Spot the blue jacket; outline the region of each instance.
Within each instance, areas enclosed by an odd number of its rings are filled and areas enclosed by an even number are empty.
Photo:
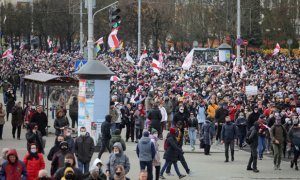
[[[236,139],[237,135],[237,129],[234,123],[231,122],[223,124],[221,134],[221,140],[223,140],[225,142],[229,142],[235,139]]]

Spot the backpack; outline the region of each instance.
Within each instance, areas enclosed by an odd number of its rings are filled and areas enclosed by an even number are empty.
[[[164,141],[164,151],[167,151],[169,145],[167,141],[167,137]]]
[[[251,144],[253,141],[253,139],[250,139],[250,136],[252,132],[252,130],[249,130],[246,135],[246,136],[245,140],[247,144]]]

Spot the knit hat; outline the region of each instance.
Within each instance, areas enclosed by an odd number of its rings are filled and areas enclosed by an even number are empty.
[[[67,142],[66,141],[62,141],[59,145],[60,149],[62,146],[66,146],[69,147]]]
[[[146,130],[143,134],[144,137],[149,137],[149,132],[147,131]]]
[[[159,132],[154,128],[151,129],[151,134],[154,134]]]
[[[175,134],[176,133],[176,129],[174,128],[170,128],[170,134]]]

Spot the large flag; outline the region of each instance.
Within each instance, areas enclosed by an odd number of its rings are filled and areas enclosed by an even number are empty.
[[[99,44],[103,44],[104,43],[103,38],[103,37],[100,38],[94,43]]]
[[[186,57],[182,65],[182,68],[185,70],[189,70],[193,62],[193,58],[194,50],[193,48]]]
[[[242,62],[240,76],[242,79],[243,75],[247,73],[247,71],[245,67],[243,59],[242,58]]]
[[[140,55],[140,59],[138,63],[138,66],[141,66],[142,62],[143,59],[148,57],[146,49],[145,48],[141,56]]]
[[[8,49],[2,54],[2,58],[7,58],[11,60],[12,58],[13,60],[13,56],[12,49],[10,48]]]
[[[134,61],[132,57],[130,56],[128,51],[126,51],[126,60],[132,63],[134,63]]]
[[[158,60],[154,59],[153,58],[151,66],[154,72],[158,74],[160,74],[160,62]]]
[[[160,64],[160,67],[163,68],[163,54],[161,48],[159,50],[159,59],[158,60]]]
[[[119,48],[119,41],[117,37],[117,35],[119,28],[114,28],[110,34],[108,38],[108,43],[109,47],[113,50],[117,48]]]
[[[273,55],[273,56],[278,54],[280,51],[280,47],[279,43],[277,43],[272,55]]]

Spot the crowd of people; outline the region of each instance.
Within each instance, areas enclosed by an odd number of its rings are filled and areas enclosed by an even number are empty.
[[[129,179],[125,176],[130,170],[130,158],[125,154],[127,141],[135,142],[137,157],[140,162],[140,179],[165,179],[164,174],[171,175],[171,166],[173,165],[177,175],[180,179],[186,176],[179,171],[177,163],[179,160],[187,174],[192,174],[183,152],[183,146],[188,143],[193,151],[197,148],[204,148],[204,155],[211,155],[210,150],[212,144],[224,144],[225,150],[225,162],[235,161],[234,150],[236,143],[241,150],[250,145],[251,155],[246,169],[258,173],[257,159],[263,160],[264,154],[272,152],[274,157],[274,170],[281,170],[281,155],[291,158],[291,168],[298,170],[297,160],[299,156],[300,136],[299,120],[300,110],[300,60],[280,55],[272,57],[257,53],[253,53],[245,59],[243,66],[247,72],[241,73],[241,66],[237,68],[232,62],[212,62],[224,68],[210,69],[200,66],[206,62],[195,54],[193,64],[189,70],[183,70],[181,66],[188,52],[168,52],[164,54],[163,64],[160,69],[160,73],[155,72],[151,66],[152,58],[157,58],[158,54],[148,50],[148,57],[142,60],[140,65],[130,62],[126,52],[122,51],[118,53],[100,54],[95,58],[106,64],[120,80],[111,82],[111,94],[110,111],[102,125],[101,130],[102,134],[100,151],[91,168],[89,167],[94,151],[94,142],[84,126],[80,128],[79,136],[74,140],[71,136],[72,130],[77,122],[76,105],[69,112],[72,119],[72,129],[70,126],[65,107],[57,110],[54,124],[56,140],[47,157],[51,164],[51,170],[47,178],[64,179]],[[30,102],[23,111],[20,103],[16,103],[16,91],[22,83],[22,75],[32,72],[42,72],[66,76],[73,76],[75,59],[81,59],[80,54],[76,53],[49,54],[41,51],[21,51],[16,53],[12,62],[6,61],[1,62],[0,70],[4,97],[3,102],[0,106],[0,139],[2,139],[2,130],[8,116],[12,112],[13,139],[16,131],[19,140],[22,125],[27,124],[28,130],[26,134],[28,154],[24,157],[23,161],[19,160],[16,149],[5,149],[0,173],[1,177],[12,178],[10,174],[11,168],[18,168],[18,173],[11,175],[31,179],[46,179],[45,163],[43,158],[48,120],[41,106],[31,111]],[[249,95],[246,91],[246,86],[257,86],[257,91],[255,95]],[[106,148],[110,152],[108,163],[102,163],[101,159]],[[165,153],[160,157],[158,142],[163,141]],[[123,129],[126,130],[124,139],[121,135]],[[200,140],[200,147],[196,147],[196,142]],[[162,157],[166,162],[162,165]],[[169,131],[166,137],[164,131]],[[229,160],[229,147],[231,152]]]

